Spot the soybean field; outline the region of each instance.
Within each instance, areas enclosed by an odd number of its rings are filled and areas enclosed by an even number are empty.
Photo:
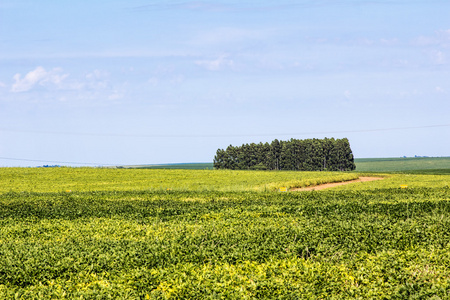
[[[327,182],[348,181],[367,174],[349,172],[306,172],[254,171],[63,168],[42,169],[32,168],[0,168],[0,299],[310,299],[450,299],[450,175],[414,174],[378,174],[384,180],[350,184],[322,191],[290,192],[290,188],[315,185]],[[288,192],[280,192],[284,186]]]

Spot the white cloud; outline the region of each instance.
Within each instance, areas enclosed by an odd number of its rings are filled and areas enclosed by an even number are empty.
[[[151,77],[148,81],[149,84],[153,86],[157,86],[159,83],[159,79],[156,77]]]
[[[436,44],[436,40],[432,37],[426,36],[419,36],[414,40],[414,44],[418,45],[419,46],[427,46],[434,45]]]
[[[446,29],[448,30],[441,30],[437,33],[439,38],[441,42],[442,43],[448,46],[450,45],[450,29]]]
[[[118,100],[123,98],[124,96],[124,94],[116,90],[114,90],[108,97],[109,100]]]
[[[108,72],[96,69],[90,73],[89,72],[86,76],[86,79],[91,80],[96,80],[108,78],[109,74]]]
[[[445,54],[441,51],[433,51],[431,54],[432,59],[435,64],[441,65],[446,63],[446,58]]]
[[[210,11],[228,11],[235,7],[233,5],[222,3],[224,4],[218,3],[210,3],[203,1],[165,1],[159,1],[155,3],[150,4],[136,7],[132,8],[135,12],[142,11],[146,11],[166,9],[184,9],[189,10]]]
[[[102,70],[92,70],[78,76],[72,74],[69,79],[67,74],[60,68],[46,69],[40,66],[24,75],[20,74],[15,74],[13,78],[14,82],[10,88],[10,93],[21,93],[29,91],[35,91],[40,93],[39,99],[49,101],[56,101],[80,105],[94,105],[104,103],[105,100],[118,102],[126,96],[126,86],[112,83],[110,73]],[[29,95],[23,95],[34,101],[36,97]]]
[[[445,91],[442,87],[438,86],[435,87],[435,92],[438,93],[445,93]]]
[[[107,89],[109,85],[109,80],[108,80],[110,75],[108,72],[101,70],[96,69],[85,76],[88,82],[87,83],[87,87],[91,89],[96,90]]]
[[[193,45],[202,47],[209,46],[215,46],[228,47],[232,49],[236,48],[232,45],[240,45],[244,42],[248,44],[257,41],[264,41],[273,36],[279,34],[276,29],[267,28],[263,29],[247,29],[231,27],[221,27],[215,28],[207,29],[201,32],[192,39],[191,42]]]
[[[147,81],[151,86],[156,87],[165,84],[178,85],[184,82],[185,80],[185,76],[181,74],[171,73],[163,74],[165,73],[158,72],[154,74],[156,75],[151,77]]]
[[[385,39],[383,38],[379,40],[382,45],[389,46],[394,46],[399,44],[399,40],[396,38],[389,38]]]
[[[15,83],[11,86],[11,91],[16,93],[19,92],[25,92],[30,90],[37,85],[46,86],[56,86],[57,88],[61,87],[62,83],[69,75],[67,74],[61,74],[62,69],[58,68],[54,68],[48,71],[44,68],[40,66],[34,70],[29,72],[22,78],[22,75],[18,73],[13,76]]]
[[[414,44],[421,46],[435,46],[446,47],[450,47],[450,29],[446,29],[448,30],[440,30],[436,31],[434,35],[430,36],[420,36],[415,39]]]
[[[344,93],[344,97],[347,99],[350,99],[351,97],[351,92],[348,90],[347,89]]]
[[[233,67],[234,65],[234,61],[230,59],[227,59],[227,55],[223,55],[213,60],[202,60],[194,62],[196,63],[196,64],[205,68],[211,71],[217,71],[227,67]]]
[[[358,44],[366,46],[372,46],[374,45],[376,41],[373,40],[368,38],[360,38],[362,39],[358,39],[357,42]]]

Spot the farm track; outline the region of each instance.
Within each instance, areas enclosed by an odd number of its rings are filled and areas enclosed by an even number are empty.
[[[321,190],[343,185],[360,182],[366,182],[380,180],[385,179],[381,177],[359,177],[358,179],[347,181],[341,182],[329,183],[313,186],[301,188],[295,188],[289,190],[291,191],[306,191]]]

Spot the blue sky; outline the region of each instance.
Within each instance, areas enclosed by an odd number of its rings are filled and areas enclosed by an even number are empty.
[[[2,0],[0,4],[0,166],[31,166],[68,161],[69,165],[148,164],[190,162],[211,162],[218,148],[254,142],[269,142],[274,139],[348,137],[355,157],[450,156],[450,1],[355,0],[201,1],[110,1],[38,1]]]

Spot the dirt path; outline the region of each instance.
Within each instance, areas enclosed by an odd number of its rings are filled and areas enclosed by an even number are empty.
[[[358,177],[360,178],[354,180],[342,182],[329,183],[313,186],[302,188],[293,188],[289,190],[292,191],[307,191],[320,190],[330,188],[337,186],[344,185],[352,183],[361,182],[365,182],[379,180],[385,179],[381,177]]]

